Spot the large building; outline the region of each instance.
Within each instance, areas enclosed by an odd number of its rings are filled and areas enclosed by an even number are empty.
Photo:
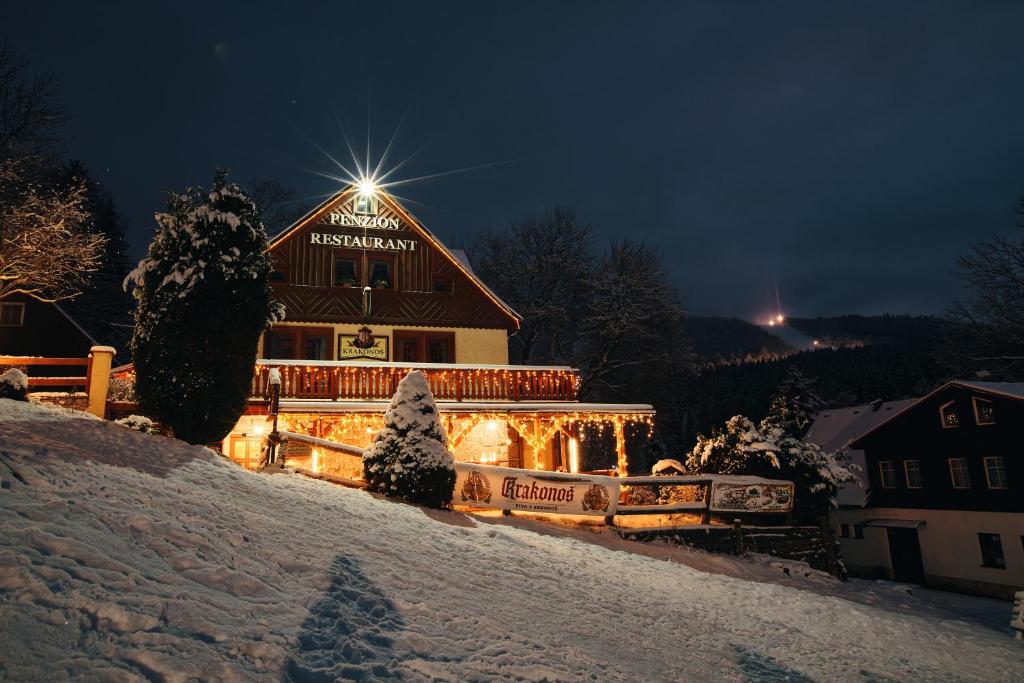
[[[1007,598],[1024,587],[1024,468],[1018,433],[1024,422],[1024,383],[950,382],[921,399],[822,412],[807,437],[830,450],[844,449],[862,465],[862,487],[848,487],[840,496],[840,509],[831,516],[848,567],[853,573]]]
[[[478,278],[463,253],[449,249],[391,195],[377,188],[348,186],[270,241],[273,292],[286,308],[286,322],[273,325],[262,337],[249,411],[225,442],[226,453],[243,464],[253,464],[266,428],[267,381],[271,367],[282,371],[281,419],[288,430],[356,446],[364,446],[382,425],[383,413],[399,380],[411,369],[420,369],[428,377],[457,459],[548,470],[609,469],[625,473],[631,446],[646,440],[654,411],[651,406],[578,403],[579,374],[573,368],[508,365],[508,338],[519,330],[520,316]]]

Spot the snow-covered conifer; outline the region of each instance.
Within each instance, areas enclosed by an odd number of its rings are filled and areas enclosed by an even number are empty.
[[[455,482],[454,459],[447,447],[447,439],[438,419],[437,409],[425,375],[419,371],[411,371],[399,384],[385,415],[385,426],[363,454],[364,476],[370,490],[432,507],[445,507],[451,502]]]
[[[227,182],[225,171],[217,171],[211,190],[191,189],[182,194],[169,194],[167,211],[156,215],[158,227],[147,255],[124,281],[138,301],[132,348],[136,373],[135,389],[142,412],[171,428],[176,436],[191,443],[210,443],[223,438],[233,427],[244,408],[254,366],[259,336],[269,322],[283,318],[283,309],[271,299],[269,280],[271,265],[266,249],[266,234],[253,203],[238,186]]]
[[[786,433],[783,429],[772,425],[768,419],[757,425],[744,416],[734,416],[726,422],[724,429],[717,430],[709,437],[699,436],[696,445],[687,457],[686,466],[689,472],[704,473],[749,475],[794,481],[795,487],[795,514],[803,521],[816,521],[832,506],[840,485],[847,481],[855,480],[855,476],[841,455],[824,451],[817,445]]]

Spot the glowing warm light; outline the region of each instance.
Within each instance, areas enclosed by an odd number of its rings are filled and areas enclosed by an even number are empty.
[[[495,420],[489,420],[486,424],[487,430],[492,432],[497,431],[499,427],[499,423]]]
[[[357,185],[357,189],[360,195],[368,196],[369,195],[373,195],[376,191],[376,185],[372,179],[362,179]]]
[[[769,320],[768,323],[768,325],[773,327],[775,325],[775,321],[773,320]]]
[[[818,346],[820,342],[817,340],[813,340],[812,343],[813,346]]]
[[[319,472],[319,449],[315,448],[312,451],[312,459],[311,468],[313,472]]]
[[[579,441],[573,437],[569,439],[569,471],[572,473],[579,473]]]
[[[780,324],[784,322],[784,316],[780,314],[779,313],[776,317],[776,322],[780,323]]]
[[[258,437],[263,435],[264,431],[264,425],[258,424],[254,426],[253,431],[254,435]]]

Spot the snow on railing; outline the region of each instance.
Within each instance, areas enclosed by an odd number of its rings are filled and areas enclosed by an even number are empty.
[[[303,361],[260,359],[257,363],[251,387],[251,397],[270,399],[269,372],[276,368],[281,374],[281,399],[347,400],[389,400],[393,395],[400,380],[412,370],[419,370],[425,374],[435,399],[445,401],[575,401],[580,379],[577,371],[567,366],[534,366],[359,362],[343,361]]]

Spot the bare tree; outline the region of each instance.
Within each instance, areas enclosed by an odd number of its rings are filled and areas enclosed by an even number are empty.
[[[1012,237],[994,236],[990,239],[972,244],[968,252],[957,259],[957,272],[966,289],[966,298],[955,303],[949,312],[949,325],[945,350],[946,361],[958,372],[974,372],[988,378],[1013,380],[1024,377],[1024,196],[1017,207],[1019,232]]]
[[[520,332],[512,338],[513,348],[518,350],[518,361],[522,363],[565,360],[574,351],[573,347],[578,335],[577,321],[585,309],[586,289],[591,275],[590,226],[578,224],[575,209],[557,207],[543,218],[532,218],[518,226],[488,233],[479,238],[471,251],[471,260],[478,275],[498,292],[523,318]]]
[[[51,147],[56,139],[56,129],[65,117],[57,100],[53,77],[33,75],[26,64],[4,47],[0,47],[0,300],[18,293],[46,301],[58,301],[76,296],[87,282],[87,274],[99,267],[105,238],[88,232],[85,225],[89,217],[85,205],[86,187],[84,179],[76,178],[60,183],[49,182],[47,175],[52,169],[53,160]]]

